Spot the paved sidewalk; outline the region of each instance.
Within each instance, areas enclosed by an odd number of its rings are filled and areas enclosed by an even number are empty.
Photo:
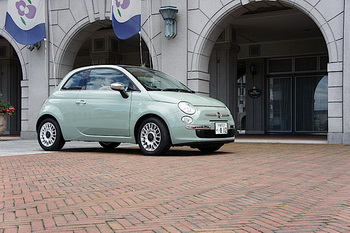
[[[108,151],[95,147],[65,149],[60,152],[28,155],[0,157],[0,232],[169,232],[350,232],[350,146],[319,144],[296,144],[232,143],[223,147],[218,153],[204,154],[186,147],[172,149],[168,156],[143,156],[135,146]],[[4,144],[0,141],[1,149]]]
[[[22,140],[18,138],[7,138],[3,137],[2,140],[0,137],[0,156],[26,155],[31,154],[39,154],[54,153],[52,152],[43,150],[38,143],[37,140]],[[98,142],[79,142],[75,141],[73,142],[67,142],[62,150],[67,150],[71,149],[80,150],[93,149],[91,148],[102,149]],[[136,146],[134,145],[124,143],[120,145],[121,148],[125,147]]]
[[[307,136],[275,135],[240,135],[236,138],[236,142],[258,143],[280,143],[303,144],[327,144],[326,137],[320,136]],[[18,137],[0,137],[0,156],[21,155],[29,154],[33,154],[52,153],[52,152],[43,151],[36,140],[23,140]],[[102,148],[99,144],[95,142],[67,142],[64,147],[64,149],[75,149],[98,148]],[[133,145],[124,143],[119,146],[122,147],[129,147]]]

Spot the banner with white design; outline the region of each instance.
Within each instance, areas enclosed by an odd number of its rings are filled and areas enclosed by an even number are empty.
[[[115,33],[119,39],[127,39],[140,32],[141,30],[141,0],[112,0],[112,21],[113,29]]]
[[[8,6],[6,16],[5,28],[8,33],[19,43],[25,45],[31,45],[43,40],[46,36],[45,21],[45,0],[8,0]]]

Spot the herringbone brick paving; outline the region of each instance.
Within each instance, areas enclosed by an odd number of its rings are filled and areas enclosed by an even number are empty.
[[[144,156],[135,148],[118,149],[110,152],[101,149],[65,150],[57,153],[47,154],[0,157],[0,232],[132,232],[350,232],[350,146],[336,145],[233,143],[223,147],[219,152],[211,154],[202,154],[189,148],[173,149],[168,156]]]

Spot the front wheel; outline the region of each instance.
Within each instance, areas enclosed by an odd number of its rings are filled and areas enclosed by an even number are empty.
[[[40,124],[38,130],[38,140],[39,144],[44,150],[49,151],[55,151],[59,150],[64,146],[65,142],[60,128],[58,123],[54,119],[48,118],[49,119],[44,119]]]
[[[169,132],[167,127],[163,121],[158,118],[153,117],[147,119],[143,121],[139,129],[138,134],[138,143],[141,150],[143,154],[150,155],[157,155],[164,154],[170,149],[171,143]]]
[[[108,149],[113,149],[117,147],[122,143],[118,142],[99,142],[99,143],[103,148]]]

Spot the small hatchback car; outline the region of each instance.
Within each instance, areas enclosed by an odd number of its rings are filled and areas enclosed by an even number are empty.
[[[67,141],[98,141],[102,147],[111,149],[117,147],[121,143],[137,143],[144,154],[149,155],[158,155],[166,153],[171,146],[190,146],[206,152],[213,152],[217,150],[225,143],[233,142],[235,138],[235,124],[229,109],[221,102],[212,98],[196,93],[177,80],[159,71],[142,67],[107,65],[101,65],[81,68],[72,71],[66,75],[49,98],[44,103],[39,114],[36,127],[40,146],[45,150],[60,150]]]

